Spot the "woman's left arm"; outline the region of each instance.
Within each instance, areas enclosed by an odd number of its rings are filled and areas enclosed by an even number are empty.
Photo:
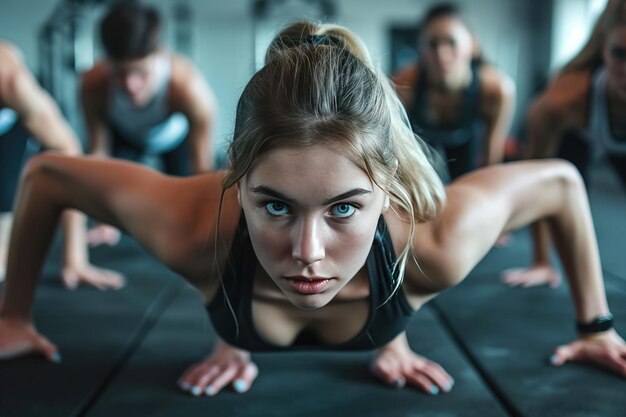
[[[515,109],[516,91],[515,85],[509,76],[494,69],[489,67],[482,69],[480,74],[482,87],[483,103],[482,109],[486,120],[485,145],[484,160],[483,165],[491,165],[503,162],[504,156],[506,139],[512,122]]]
[[[610,314],[606,299],[598,249],[585,186],[576,168],[568,162],[557,160],[520,162],[490,167],[476,171],[459,179],[448,187],[448,201],[436,221],[427,226],[430,238],[420,232],[414,243],[417,259],[422,259],[421,266],[433,283],[431,288],[421,290],[435,292],[460,282],[490,249],[501,234],[544,219],[550,224],[558,252],[568,278],[578,324],[588,324]],[[570,360],[590,362],[607,367],[626,377],[626,344],[613,328],[581,334],[578,341],[557,348],[551,362],[558,365]],[[414,274],[408,274],[406,278],[412,280]],[[432,260],[424,257],[426,252]]]

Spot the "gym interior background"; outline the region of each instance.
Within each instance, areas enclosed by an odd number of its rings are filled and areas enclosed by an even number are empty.
[[[154,4],[164,16],[166,46],[187,55],[203,73],[216,94],[219,112],[214,132],[216,159],[223,162],[225,145],[232,133],[236,103],[244,86],[262,62],[264,50],[274,34],[286,23],[302,17],[345,25],[362,37],[380,66],[388,73],[412,58],[411,43],[395,34],[409,33],[425,10],[438,1],[431,0],[261,0],[146,0],[147,4]],[[595,19],[606,4],[605,0],[457,0],[479,41],[485,58],[512,77],[517,87],[517,109],[511,133],[515,137],[523,136],[523,121],[526,109],[534,93],[543,86],[554,70],[566,61],[584,42]],[[76,104],[77,75],[89,68],[102,54],[97,38],[97,23],[109,2],[105,0],[3,0],[0,4],[0,37],[11,40],[23,50],[27,64],[60,104],[66,117],[84,139],[82,119]]]

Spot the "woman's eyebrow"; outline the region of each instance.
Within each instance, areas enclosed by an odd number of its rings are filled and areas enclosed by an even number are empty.
[[[290,204],[295,204],[296,200],[287,196],[280,192],[269,187],[260,185],[262,186],[251,187],[248,189],[252,192],[267,195],[273,197]],[[362,188],[355,188],[330,198],[323,201],[323,205],[328,205],[354,196],[370,194],[373,192]]]
[[[262,186],[250,187],[249,190],[254,193],[262,194],[279,199],[290,204],[293,204],[297,201],[293,199],[278,191],[266,186]]]
[[[340,194],[323,201],[323,204],[326,205],[330,204],[352,197],[362,195],[371,194],[372,192],[371,190],[367,190],[362,188],[356,188]]]

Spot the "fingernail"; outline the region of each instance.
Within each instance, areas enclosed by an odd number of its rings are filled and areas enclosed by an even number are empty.
[[[62,357],[59,352],[56,352],[52,354],[51,358],[52,362],[57,363],[57,364],[62,363]]]
[[[205,390],[205,394],[209,396],[212,396],[214,393],[214,388],[212,386],[208,386]]]
[[[194,396],[198,396],[200,395],[202,391],[200,387],[196,385],[191,388],[191,392]]]
[[[233,386],[236,392],[241,393],[245,391],[247,387],[247,385],[245,381],[243,380],[237,379],[239,380],[234,381]]]
[[[432,395],[437,395],[439,392],[440,391],[438,387],[434,385],[432,385],[430,389],[431,396]]]
[[[179,384],[178,384],[181,389],[185,391],[189,391],[192,387],[191,384],[190,384],[186,382],[179,382]]]
[[[556,365],[558,360],[558,356],[555,354],[554,354],[549,358],[550,362],[552,365]]]
[[[403,380],[399,379],[395,379],[392,384],[393,387],[397,389],[401,388],[405,385],[404,384]]]
[[[454,384],[454,381],[450,381],[452,382],[447,382],[444,386],[444,390],[445,392],[449,392],[452,388]]]

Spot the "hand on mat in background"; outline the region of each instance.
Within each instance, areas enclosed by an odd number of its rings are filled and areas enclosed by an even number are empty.
[[[249,352],[229,345],[219,339],[211,354],[202,361],[191,366],[179,380],[178,385],[183,391],[188,392],[195,396],[207,395],[211,396],[215,395],[225,387],[231,385],[236,392],[242,393],[248,391],[258,374],[258,368],[251,360]]]
[[[119,289],[123,288],[125,284],[125,280],[122,274],[111,270],[96,267],[88,263],[78,266],[66,265],[61,272],[62,281],[67,289],[75,289],[81,284],[93,286],[101,290],[115,289]]]
[[[42,353],[50,362],[61,363],[61,358],[57,347],[36,331],[31,322],[27,320],[2,317],[0,320],[0,360],[5,360],[31,353]]]
[[[370,368],[373,373],[385,383],[395,388],[401,388],[407,385],[412,385],[428,394],[435,395],[441,392],[450,392],[455,381],[440,365],[414,353],[409,346],[404,332],[378,351],[371,364]]]
[[[568,361],[591,363],[611,370],[626,378],[626,343],[614,329],[605,332],[588,336],[582,337],[575,341],[566,345],[559,346],[551,357],[549,362],[558,367]]]
[[[119,241],[121,237],[121,232],[116,228],[112,226],[105,224],[100,224],[90,229],[87,233],[87,242],[91,247],[95,247],[100,245],[105,244],[109,246],[115,246]]]
[[[558,287],[561,281],[561,274],[549,265],[536,265],[528,268],[518,268],[508,269],[502,272],[501,277],[504,283],[512,287],[520,286],[525,288],[530,287],[544,285],[548,285],[552,288]]]

